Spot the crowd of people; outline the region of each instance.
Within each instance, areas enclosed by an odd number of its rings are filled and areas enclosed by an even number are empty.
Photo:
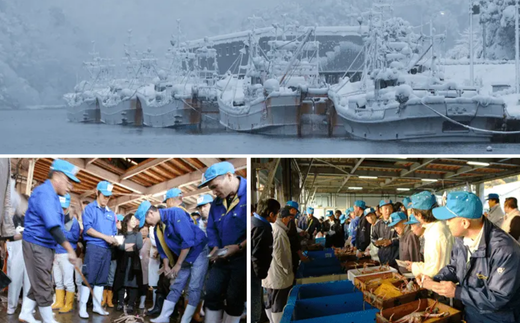
[[[245,312],[246,290],[246,233],[247,180],[236,175],[233,165],[228,162],[221,162],[208,167],[198,188],[209,187],[216,199],[207,193],[198,197],[196,211],[188,212],[184,203],[182,191],[178,188],[168,189],[163,204],[155,205],[149,200],[142,201],[135,213],[115,214],[108,206],[113,194],[113,185],[105,180],[97,183],[95,200],[79,208],[71,200],[70,191],[79,180],[76,176],[78,169],[66,161],[58,159],[52,163],[47,180],[32,190],[25,213],[10,208],[10,215],[16,223],[16,235],[6,238],[7,260],[7,275],[12,281],[8,290],[8,315],[15,314],[23,285],[22,304],[18,319],[23,322],[36,323],[34,313],[37,308],[44,323],[61,321],[53,312],[68,313],[77,308],[79,317],[86,319],[93,313],[103,316],[110,315],[112,311],[150,316],[153,323],[169,322],[174,313],[178,313],[181,323],[200,322],[216,323],[239,323]],[[145,305],[148,295],[152,295],[152,307],[146,310]],[[92,312],[88,309],[92,303]]]
[[[484,213],[483,204],[477,195],[469,192],[454,192],[447,194],[440,206],[435,195],[426,190],[394,203],[387,198],[370,208],[363,200],[357,200],[344,214],[339,210],[326,212],[326,216],[315,218],[313,207],[308,207],[301,215],[297,201],[288,201],[284,207],[273,198],[259,201],[252,216],[251,246],[252,250],[252,306],[252,323],[262,322],[263,308],[270,323],[279,323],[291,289],[295,283],[295,273],[301,261],[311,261],[302,251],[317,238],[325,238],[325,247],[348,248],[359,257],[368,257],[394,268],[402,274],[414,277],[421,286],[431,291],[433,297],[446,302],[453,298],[463,305],[466,322],[520,322],[520,214],[516,197],[507,197],[502,211],[498,194],[488,194],[487,199],[490,209]]]

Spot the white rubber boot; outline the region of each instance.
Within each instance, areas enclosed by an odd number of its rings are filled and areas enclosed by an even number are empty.
[[[140,297],[140,303],[139,307],[140,309],[144,309],[145,307],[146,295],[144,295]]]
[[[175,307],[175,303],[172,302],[165,299],[163,305],[161,313],[157,318],[149,320],[151,321],[149,322],[158,323],[169,323],[170,321],[170,316],[171,316],[173,312]]]
[[[222,317],[223,319],[223,310],[214,311],[207,308],[205,310],[205,323],[221,323],[223,322]]]
[[[197,307],[188,304],[183,315],[181,319],[181,323],[190,323],[195,312]]]
[[[27,297],[24,297],[23,299],[21,311],[18,318],[20,322],[33,323],[41,323],[41,321],[35,319],[33,315],[33,312],[36,307],[36,302],[32,300]]]
[[[94,286],[93,292],[94,292],[95,299],[93,299],[93,312],[104,316],[108,316],[110,314],[109,313],[103,309],[100,302],[102,301],[104,288],[103,286]]]
[[[241,316],[232,316],[226,313],[225,318],[226,319],[222,322],[225,323],[239,323],[241,319]],[[274,320],[274,314],[276,313],[272,313]]]
[[[152,311],[155,307],[156,298],[157,296],[156,291],[158,290],[154,289],[153,292],[153,306],[147,310],[148,312]]]
[[[90,295],[90,291],[88,287],[83,285],[81,286],[80,297],[79,316],[84,319],[90,318],[89,317],[89,315],[87,311],[87,303]]]
[[[283,315],[283,312],[278,312],[280,313],[271,313],[273,321],[273,323],[280,323],[281,320]]]
[[[271,308],[267,309],[265,309],[265,312],[268,319],[270,323],[273,323],[273,320]]]
[[[58,322],[54,320],[54,317],[53,312],[51,306],[46,306],[48,307],[39,307],[40,314],[44,323],[58,323]]]

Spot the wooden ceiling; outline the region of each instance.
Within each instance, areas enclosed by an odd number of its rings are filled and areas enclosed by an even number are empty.
[[[96,187],[98,182],[106,180],[114,184],[113,196],[108,204],[113,208],[118,207],[126,212],[135,210],[143,199],[148,199],[155,203],[161,203],[166,190],[178,186],[183,192],[185,203],[190,207],[196,204],[197,197],[201,194],[209,193],[208,188],[198,189],[197,187],[206,168],[215,163],[226,160],[234,164],[237,174],[243,177],[247,177],[247,159],[210,158],[105,158],[64,158],[80,169],[77,176],[81,183],[75,183],[72,192],[74,197],[82,201],[89,201],[95,198]],[[35,160],[33,178],[38,183],[33,183],[33,187],[47,179],[50,167],[54,158],[32,158]],[[12,173],[18,173],[21,178],[26,178],[29,171],[31,158],[12,158]]]

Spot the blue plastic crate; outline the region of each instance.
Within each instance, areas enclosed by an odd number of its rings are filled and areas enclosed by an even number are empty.
[[[312,259],[332,258],[336,258],[334,252],[332,248],[327,248],[327,249],[316,251],[308,251],[306,252],[308,256]]]
[[[380,311],[377,309],[367,309],[369,310],[346,313],[339,314],[335,315],[325,316],[308,319],[296,321],[299,323],[369,323],[376,322],[376,314]]]
[[[336,274],[343,274],[344,272],[339,261],[336,259],[325,258],[307,263],[301,263],[296,275],[297,278],[302,278],[322,276]]]
[[[372,307],[366,303],[364,305],[363,293],[359,292],[355,292],[353,293],[328,296],[316,298],[297,300],[294,306],[292,318],[293,321],[297,321],[309,319],[326,316],[362,311],[365,309],[372,309]]]
[[[344,280],[338,281],[311,284],[300,285],[296,285],[293,290],[298,286],[296,295],[298,300],[323,297],[336,295],[347,294],[352,293],[357,291],[355,288],[353,283],[348,280]]]
[[[321,237],[323,238],[315,238],[315,243],[317,244],[321,244],[319,245],[325,246],[326,242],[326,237]]]

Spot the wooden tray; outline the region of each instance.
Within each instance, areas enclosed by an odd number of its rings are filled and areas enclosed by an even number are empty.
[[[394,272],[385,272],[383,273],[375,273],[363,276],[356,277],[354,280],[354,284],[356,288],[363,292],[367,290],[367,285],[371,285],[369,283],[375,279],[380,278],[381,280],[385,279],[396,278],[396,280],[399,276],[400,275]]]
[[[363,292],[363,299],[368,303],[374,307],[382,310],[394,307],[412,302],[425,297],[424,293],[424,289],[422,289],[417,291],[393,298],[383,299],[379,297],[368,291]]]
[[[368,266],[372,267],[375,266],[379,266],[380,264],[379,262],[375,261],[374,261],[368,256],[369,257],[364,257],[359,259],[359,260],[348,261],[344,262],[340,259],[342,263],[342,267],[346,270],[355,269],[356,267],[361,269],[365,263],[368,263]]]
[[[381,312],[376,314],[376,323],[390,323],[389,317],[394,314],[392,318],[392,322],[394,322],[402,317],[415,311],[419,306],[419,311],[424,311],[428,306],[432,306],[435,302],[434,300],[430,299],[421,299],[402,305],[395,307],[382,310]],[[430,318],[426,320],[422,321],[422,323],[460,323],[462,319],[462,315],[460,311],[441,303],[437,303],[435,308],[439,308],[440,312],[449,312],[449,315],[441,318]]]

